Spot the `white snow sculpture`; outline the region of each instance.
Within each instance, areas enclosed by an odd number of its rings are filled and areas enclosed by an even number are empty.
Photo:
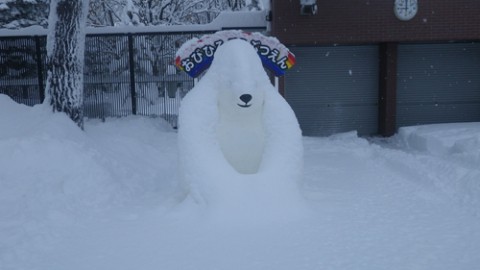
[[[261,207],[265,213],[292,207],[301,200],[298,189],[298,184],[303,172],[303,150],[301,134],[297,119],[289,105],[272,85],[253,46],[244,40],[235,39],[226,42],[216,50],[213,61],[209,69],[200,81],[183,99],[179,114],[179,150],[181,174],[190,191],[190,195],[196,202],[223,207],[228,211],[232,209],[249,211]]]

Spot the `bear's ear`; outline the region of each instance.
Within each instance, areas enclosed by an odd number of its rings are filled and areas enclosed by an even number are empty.
[[[251,33],[238,30],[226,30],[203,36],[199,39],[195,38],[188,41],[182,45],[176,54],[175,63],[178,68],[184,71],[193,78],[197,77],[203,72],[209,68],[213,60],[216,49],[227,41],[234,39],[241,39],[246,41],[252,45],[261,59],[264,66],[271,71],[275,76],[279,77],[284,75],[286,70],[292,67],[295,63],[295,55],[275,38],[265,36],[257,32]]]

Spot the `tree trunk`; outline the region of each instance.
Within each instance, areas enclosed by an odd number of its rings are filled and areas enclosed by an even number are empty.
[[[47,41],[47,74],[46,91],[49,96],[46,100],[49,100],[54,112],[65,112],[79,127],[83,129],[83,76],[85,33],[86,16],[88,11],[88,0],[52,0],[50,8],[49,23]]]

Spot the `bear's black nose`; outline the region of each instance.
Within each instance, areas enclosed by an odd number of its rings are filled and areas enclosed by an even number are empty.
[[[241,101],[242,100],[245,104],[247,104],[251,101],[252,97],[250,94],[244,94],[239,97]]]

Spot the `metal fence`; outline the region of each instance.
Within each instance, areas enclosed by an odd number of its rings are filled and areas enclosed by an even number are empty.
[[[84,83],[84,115],[89,118],[102,118],[128,115],[133,114],[163,117],[175,127],[181,98],[193,87],[194,81],[185,73],[178,71],[174,65],[174,59],[175,53],[179,46],[192,37],[203,35],[207,32],[183,33],[173,33],[118,34],[103,34],[87,35],[85,50]],[[0,92],[9,96],[17,102],[29,105],[34,105],[43,102],[45,95],[46,67],[46,36],[30,36],[28,37],[0,37]]]

